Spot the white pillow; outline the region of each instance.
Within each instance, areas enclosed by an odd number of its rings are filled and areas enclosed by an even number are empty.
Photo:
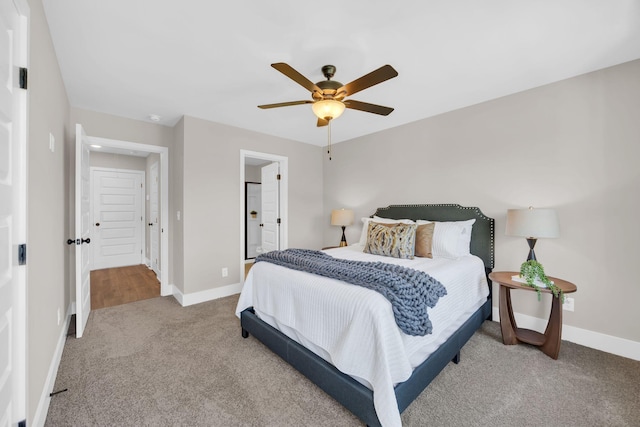
[[[360,245],[364,247],[366,245],[368,233],[368,226],[371,221],[384,224],[394,224],[398,223],[409,224],[413,224],[414,221],[406,219],[397,220],[395,219],[391,219],[374,216],[373,218],[365,217],[361,218],[363,225],[359,242]]]
[[[472,226],[475,222],[475,218],[470,220],[446,222],[435,222],[435,226],[432,244],[432,253],[434,258],[440,257],[445,258],[457,258],[463,256],[470,255],[470,245]],[[418,225],[430,223],[432,221],[418,220],[417,223]]]

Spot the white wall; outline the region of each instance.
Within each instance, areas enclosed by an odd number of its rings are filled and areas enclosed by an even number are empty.
[[[124,169],[144,171],[146,170],[147,159],[145,157],[124,155],[120,154],[100,152],[101,151],[91,151],[90,158],[90,167],[99,167],[119,169]]]
[[[532,206],[557,208],[561,227],[561,238],[537,241],[536,253],[548,274],[576,283],[575,312],[564,312],[564,324],[640,343],[639,281],[634,266],[640,256],[640,196],[640,77],[640,60],[624,64],[455,111],[335,145],[332,161],[324,160],[324,217],[329,218],[330,210],[337,207],[354,208],[357,218],[372,214],[376,207],[392,204],[451,203],[480,207],[485,214],[496,219],[496,270],[517,270],[526,257],[528,249],[525,239],[504,236],[506,209]],[[547,318],[549,304],[516,292],[513,296],[515,311],[541,318]],[[324,244],[335,243],[336,229],[324,223]],[[348,241],[358,240],[360,226],[347,227]]]

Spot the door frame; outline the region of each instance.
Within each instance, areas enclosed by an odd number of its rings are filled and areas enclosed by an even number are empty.
[[[93,243],[98,239],[93,239],[95,230],[94,226],[95,216],[94,189],[95,179],[94,175],[96,171],[101,171],[118,173],[123,172],[138,175],[141,177],[142,186],[138,195],[141,206],[141,214],[142,218],[140,225],[141,240],[140,245],[141,250],[140,257],[140,264],[145,264],[146,244],[146,221],[143,220],[146,218],[146,170],[122,169],[109,167],[95,166],[90,166],[90,200],[91,236]],[[90,269],[92,272],[95,267],[94,259],[95,255],[94,251],[95,245],[90,245]]]
[[[252,158],[280,163],[280,172],[281,176],[280,185],[280,216],[281,220],[280,231],[280,249],[288,249],[288,157],[268,153],[264,153],[241,149],[240,152],[240,201],[239,205],[240,229],[239,266],[240,276],[240,283],[244,285],[245,276],[244,272],[245,264],[245,200],[246,196],[245,187],[245,169],[246,159]]]
[[[160,245],[161,265],[166,267],[161,269],[161,274],[159,279],[161,284],[160,295],[165,296],[172,295],[172,286],[169,282],[169,274],[170,270],[169,259],[169,236],[170,232],[169,215],[169,151],[168,147],[124,141],[92,136],[87,137],[91,144],[109,148],[151,153],[156,153],[160,155],[160,162],[159,175],[160,179],[161,217],[161,232]]]
[[[154,234],[158,242],[156,246],[156,251],[159,244],[158,225],[151,216],[152,210],[152,204],[154,197],[154,193],[150,190],[154,187],[150,184],[149,189],[149,194],[150,198],[149,202],[150,206],[149,211],[149,219],[154,225],[150,233],[149,242],[150,250],[149,265],[158,278],[161,271],[160,262],[157,262],[154,269],[154,263],[153,259],[159,258],[160,254],[154,251],[153,240]],[[149,165],[149,184],[155,179],[157,181],[160,175],[159,172],[160,168],[158,160]],[[160,199],[160,193],[158,190],[160,182],[156,182],[155,199]],[[158,209],[158,216],[160,216],[160,209]],[[158,200],[155,200],[155,201],[158,206]],[[155,175],[153,172],[155,167]],[[146,243],[146,236],[145,238],[145,245]]]

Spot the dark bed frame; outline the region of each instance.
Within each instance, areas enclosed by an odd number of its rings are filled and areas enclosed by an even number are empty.
[[[374,408],[372,390],[345,374],[323,359],[258,318],[251,307],[241,313],[242,336],[246,338],[251,334],[353,413],[369,426],[381,426]],[[383,218],[442,221],[461,221],[471,219],[477,219],[472,229],[470,252],[484,260],[486,275],[490,273],[494,266],[494,219],[486,217],[477,207],[465,207],[455,204],[424,204],[422,205],[392,205],[385,208],[378,208],[375,215]],[[491,282],[488,280],[490,293],[486,302],[444,343],[421,364],[414,371],[410,378],[394,387],[400,414],[410,405],[451,360],[457,364],[460,360],[460,350],[485,320],[490,318],[492,309]]]

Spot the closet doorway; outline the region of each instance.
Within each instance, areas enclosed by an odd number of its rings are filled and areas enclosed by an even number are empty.
[[[241,199],[241,239],[240,243],[241,253],[241,270],[242,283],[253,263],[255,257],[262,253],[275,250],[288,248],[288,161],[286,157],[263,153],[241,150],[240,177]]]

